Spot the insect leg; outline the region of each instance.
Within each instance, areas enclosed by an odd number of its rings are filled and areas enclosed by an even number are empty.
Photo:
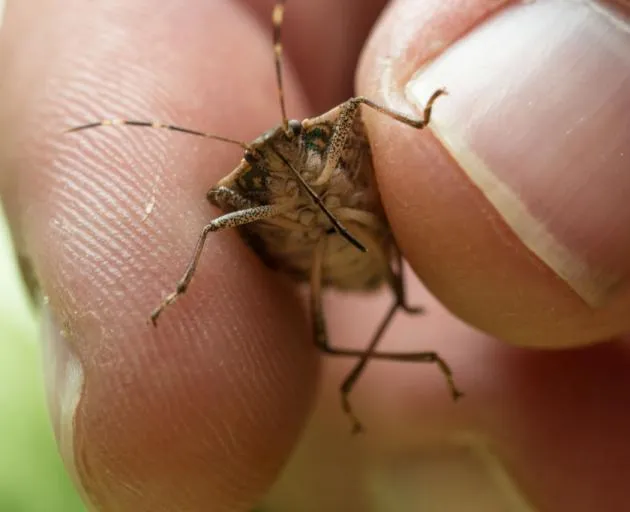
[[[329,180],[341,157],[348,136],[352,130],[355,117],[360,105],[363,104],[394,119],[417,129],[423,129],[430,121],[433,104],[439,96],[447,94],[446,89],[442,88],[435,91],[429,99],[423,113],[423,119],[414,119],[403,114],[386,108],[363,96],[354,97],[320,117],[331,117],[332,112],[336,111],[337,119],[334,129],[326,150],[326,164],[314,185],[322,185]],[[317,119],[309,121],[316,123]]]
[[[342,406],[345,412],[350,415],[353,422],[352,434],[356,434],[362,431],[362,427],[354,415],[352,414],[349,400],[349,396],[354,386],[363,372],[369,360],[374,358],[383,359],[390,359],[397,358],[398,354],[379,353],[374,351],[394,316],[398,308],[398,304],[394,303],[389,309],[377,329],[365,351],[356,351],[359,359],[355,365],[345,378],[340,388]]]
[[[409,361],[431,362],[436,364],[444,376],[454,401],[460,398],[464,395],[457,387],[454,382],[452,371],[447,363],[441,358],[437,352],[431,351],[429,352],[405,353],[399,353],[396,360],[400,361],[404,360]],[[421,314],[424,310],[420,307],[414,307],[408,305],[406,297],[406,289],[404,281],[402,261],[402,255],[396,247],[397,270],[394,274],[394,280],[392,283],[392,290],[395,296],[397,306],[409,314]]]
[[[422,129],[429,124],[431,118],[432,108],[434,103],[438,97],[448,94],[445,88],[439,88],[431,96],[428,101],[423,112],[423,119],[413,118],[382,106],[365,97],[359,96],[347,101],[351,102],[353,101],[367,106],[400,122],[417,129]]]
[[[188,265],[184,274],[177,283],[175,291],[169,294],[156,309],[154,309],[150,316],[153,325],[156,326],[158,317],[165,308],[176,301],[177,297],[185,292],[194,274],[208,234],[226,229],[235,227],[254,222],[277,215],[280,211],[279,207],[272,205],[264,205],[225,214],[215,219],[203,228],[196,245],[193,256]]]
[[[376,352],[375,348],[381,340],[387,328],[391,322],[397,310],[402,307],[400,300],[397,296],[395,302],[391,305],[376,331],[366,350],[359,353],[359,360],[345,378],[341,386],[342,406],[354,421],[353,428],[353,433],[361,432],[361,426],[349,410],[349,404],[348,397],[354,386],[363,372],[368,362],[373,359],[387,360],[401,362],[419,362],[436,364],[446,379],[452,396],[454,400],[459,399],[463,394],[455,385],[453,378],[452,371],[447,363],[440,357],[438,353],[433,351],[411,353]]]
[[[362,354],[358,351],[346,351],[336,349],[330,346],[328,339],[326,326],[322,304],[322,278],[323,262],[326,248],[327,236],[323,236],[319,241],[314,253],[311,277],[310,302],[312,319],[313,335],[316,346],[325,353],[331,355],[345,355],[358,357]],[[342,409],[348,416],[352,425],[352,432],[357,433],[361,431],[362,427],[358,419],[354,414],[348,399],[348,394],[344,392],[342,387],[341,391]]]
[[[352,424],[352,433],[359,433],[362,429],[361,424],[353,412],[349,399],[350,392],[363,371],[369,360],[374,359],[409,362],[413,361],[424,362],[433,362],[439,365],[450,381],[451,371],[444,361],[434,352],[412,353],[379,352],[375,349],[400,306],[400,299],[396,299],[381,322],[366,350],[346,349],[341,349],[333,347],[329,344],[322,304],[322,269],[326,246],[326,237],[321,238],[314,254],[311,276],[310,302],[312,318],[313,334],[316,345],[322,352],[334,356],[342,356],[359,358],[358,362],[345,379],[340,389],[342,409],[349,417]]]
[[[420,306],[412,306],[407,302],[406,289],[403,272],[403,261],[402,254],[399,248],[394,243],[396,266],[396,270],[392,269],[390,264],[391,277],[390,280],[390,285],[394,294],[397,299],[400,306],[405,312],[411,315],[416,315],[424,313],[424,308]]]
[[[388,359],[393,361],[412,362],[426,362],[436,364],[444,376],[454,401],[464,395],[455,385],[452,372],[448,364],[435,351],[401,353],[373,352],[392,319],[395,312],[400,308],[410,314],[419,314],[423,312],[422,308],[409,306],[406,300],[406,293],[403,276],[402,256],[400,250],[396,248],[397,270],[390,268],[392,277],[390,284],[395,297],[395,301],[388,311],[367,348],[355,366],[349,373],[342,385],[342,392],[349,393],[370,359]]]
[[[241,210],[253,208],[259,206],[250,200],[231,189],[225,186],[216,186],[208,191],[207,196],[208,201],[213,205],[225,210],[231,208]]]
[[[412,314],[422,313],[422,309],[409,306],[406,301],[404,282],[402,276],[402,257],[398,249],[396,254],[397,264],[397,270],[390,267],[391,277],[390,282],[395,298],[382,320],[365,350],[340,349],[330,346],[328,339],[322,304],[322,270],[326,245],[326,237],[322,237],[315,251],[311,276],[311,309],[314,339],[317,347],[327,355],[357,357],[358,361],[345,378],[340,388],[342,408],[349,417],[352,424],[352,432],[357,433],[362,430],[362,426],[352,409],[349,399],[349,395],[365,368],[368,362],[373,359],[403,362],[422,362],[436,364],[446,379],[452,396],[455,401],[464,394],[456,387],[453,378],[452,371],[447,363],[435,351],[417,352],[383,352],[375,350],[398,309],[403,309]]]
[[[356,98],[352,98],[332,110],[337,110],[337,119],[334,125],[332,134],[325,151],[326,163],[320,175],[314,183],[315,186],[326,184],[331,177],[334,170],[339,163],[346,142],[353,127],[355,117],[361,102],[356,100]]]

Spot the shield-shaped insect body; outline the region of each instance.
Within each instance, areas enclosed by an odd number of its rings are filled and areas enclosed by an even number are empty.
[[[249,143],[158,122],[112,119],[87,124],[70,129],[74,132],[105,125],[124,125],[167,129],[240,145],[244,151],[243,158],[236,168],[208,191],[208,200],[226,213],[204,227],[187,268],[175,288],[150,315],[154,325],[163,311],[186,291],[192,279],[208,234],[230,228],[238,228],[247,243],[267,265],[291,276],[297,281],[310,283],[310,301],[314,341],[322,351],[331,355],[356,357],[358,361],[341,385],[342,407],[351,419],[355,433],[362,427],[350,408],[348,394],[370,359],[436,363],[446,378],[453,398],[461,396],[453,381],[451,370],[436,352],[400,353],[377,351],[377,346],[395,313],[400,309],[410,313],[420,313],[421,309],[408,306],[406,301],[402,271],[402,259],[383,210],[375,181],[370,145],[362,117],[362,108],[370,108],[416,129],[422,129],[429,123],[433,104],[446,90],[439,89],[428,99],[423,118],[414,119],[381,106],[364,97],[354,97],[319,116],[301,121],[287,119],[284,102],[281,59],[282,54],[281,31],[285,1],[279,1],[272,14],[275,59],[282,123]],[[328,343],[321,299],[323,287],[360,291],[375,289],[385,283],[393,293],[394,300],[365,350],[339,349]]]

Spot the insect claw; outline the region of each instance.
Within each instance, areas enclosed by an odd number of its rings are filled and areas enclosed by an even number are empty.
[[[355,420],[352,426],[351,435],[355,436],[356,435],[362,434],[365,432],[364,428],[361,423]]]
[[[161,308],[157,308],[151,313],[150,318],[151,324],[152,322],[153,327],[157,327],[157,320],[161,312]]]
[[[425,311],[423,307],[417,306],[412,306],[402,303],[400,306],[402,310],[408,314],[412,315],[416,315],[423,314]]]
[[[465,393],[456,388],[451,389],[452,395],[454,401],[458,401],[460,399],[465,396]]]

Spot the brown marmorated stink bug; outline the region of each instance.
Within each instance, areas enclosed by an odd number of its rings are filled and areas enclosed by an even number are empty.
[[[237,227],[248,244],[266,264],[293,277],[298,282],[310,282],[310,301],[313,335],[317,347],[326,354],[359,358],[340,387],[342,408],[350,418],[355,433],[362,429],[351,408],[348,395],[370,359],[436,363],[444,375],[454,400],[462,395],[455,385],[448,365],[436,352],[400,353],[376,351],[377,346],[397,310],[401,309],[411,314],[420,314],[422,309],[407,305],[402,272],[402,258],[384,213],[375,181],[370,144],[361,115],[361,104],[416,129],[422,129],[429,123],[433,102],[447,91],[437,89],[428,100],[422,119],[414,119],[381,106],[364,97],[354,97],[319,116],[301,121],[287,119],[282,82],[282,54],[281,33],[285,1],[279,0],[274,7],[272,15],[275,64],[282,123],[248,143],[159,122],[116,119],[104,120],[71,128],[70,133],[106,125],[124,125],[171,130],[239,145],[244,149],[244,157],[236,168],[208,191],[207,198],[210,203],[228,212],[212,221],[203,228],[188,266],[175,288],[150,315],[154,326],[161,312],[186,291],[194,274],[207,237],[210,233]],[[348,291],[368,291],[378,289],[384,282],[392,289],[394,300],[364,351],[335,348],[329,344],[322,305],[322,288],[327,286]]]

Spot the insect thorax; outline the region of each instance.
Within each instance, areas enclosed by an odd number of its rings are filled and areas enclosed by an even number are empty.
[[[322,269],[323,284],[343,289],[365,289],[377,287],[388,275],[390,261],[394,247],[387,221],[382,208],[374,176],[370,147],[362,119],[358,114],[344,148],[341,160],[328,181],[321,185],[314,185],[326,164],[326,149],[333,130],[335,119],[306,120],[302,122],[302,131],[291,139],[286,135],[282,126],[271,129],[250,144],[261,158],[245,160],[231,173],[217,184],[231,189],[254,205],[287,205],[287,210],[275,217],[240,227],[243,238],[269,267],[288,273],[300,282],[310,278],[315,250],[323,236],[327,240]],[[368,248],[368,253],[363,253],[334,231],[330,221],[308,194],[279,154],[293,166],[321,199],[333,215],[361,242]],[[240,210],[241,206],[233,204],[216,204],[224,210]]]

